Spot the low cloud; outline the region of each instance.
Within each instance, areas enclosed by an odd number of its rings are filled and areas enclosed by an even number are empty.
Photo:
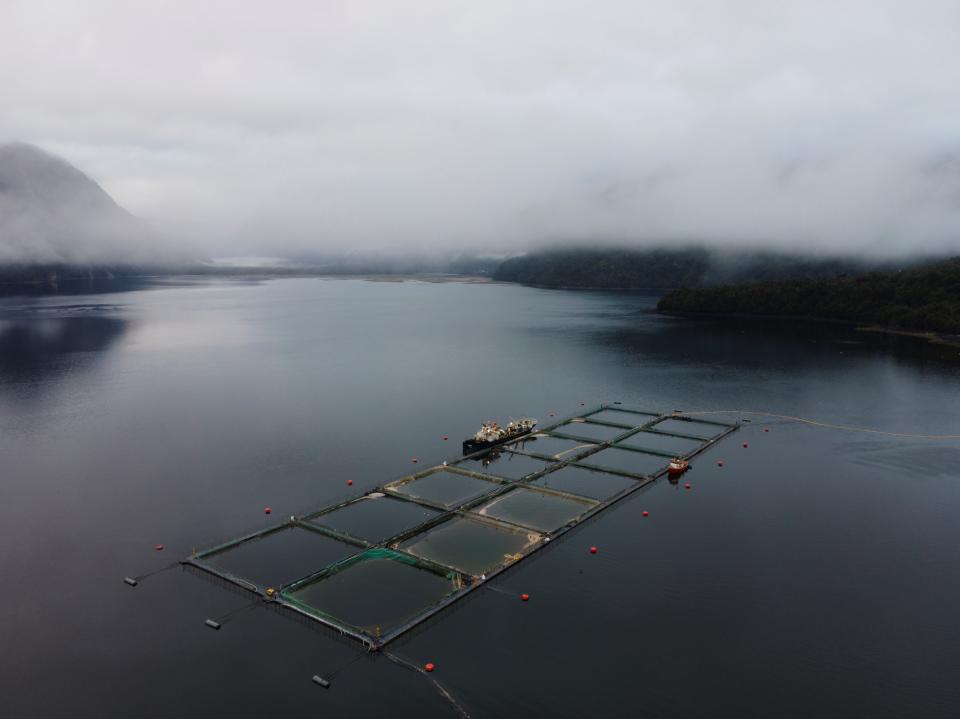
[[[960,62],[960,6],[955,2],[772,3],[743,1],[454,3],[450,2],[175,2],[147,4],[100,0],[74,4],[8,0],[0,10],[0,140],[25,139],[63,156],[95,177],[122,205],[201,253],[271,255],[356,249],[463,249],[503,252],[552,241],[687,242],[848,253],[901,254],[960,250],[960,104],[955,74]]]

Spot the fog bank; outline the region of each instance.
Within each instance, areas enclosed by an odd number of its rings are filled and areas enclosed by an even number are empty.
[[[903,254],[960,251],[960,99],[955,75],[960,63],[960,4],[945,1],[773,4],[759,1],[545,2],[273,2],[137,3],[103,0],[74,4],[9,0],[0,7],[0,140],[25,139],[63,156],[95,178],[120,204],[200,254],[285,255],[353,250],[460,249],[506,253],[550,242],[672,243],[693,242],[831,253]]]

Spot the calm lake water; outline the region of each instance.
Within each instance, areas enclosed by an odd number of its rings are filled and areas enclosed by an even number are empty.
[[[452,454],[481,419],[575,414],[581,405],[612,401],[661,410],[763,410],[906,433],[960,434],[960,365],[927,348],[874,345],[845,328],[730,324],[664,318],[653,313],[656,297],[640,294],[548,291],[509,285],[310,279],[264,281],[170,281],[127,292],[0,299],[0,571],[5,580],[0,621],[0,702],[8,717],[453,716],[424,677],[272,609],[255,608],[236,615],[215,633],[203,621],[249,604],[247,596],[175,567],[129,588],[121,578],[154,571],[191,552],[374,486]],[[960,709],[960,442],[893,438],[758,418],[694,463],[690,492],[662,481],[632,496],[495,580],[498,591],[482,589],[390,647],[412,663],[436,662],[436,676],[473,716],[772,717],[958,717]],[[337,674],[329,691],[310,683],[359,657]]]

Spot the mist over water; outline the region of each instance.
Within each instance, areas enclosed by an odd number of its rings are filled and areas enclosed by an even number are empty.
[[[960,114],[953,70],[960,61],[958,4],[942,0],[774,5],[748,0],[717,5],[691,0],[643,4],[554,2],[488,3],[467,9],[435,1],[405,7],[382,1],[312,5],[286,0],[263,7],[216,0],[201,7],[179,1],[153,6],[98,0],[77,8],[8,1],[0,14],[0,84],[5,100],[0,139],[33,141],[90,173],[123,207],[163,228],[167,242],[205,256],[244,255],[278,256],[363,249],[428,252],[442,249],[505,252],[558,241],[654,243],[704,242],[718,246],[897,256],[957,251],[960,225],[960,136],[952,119]]]
[[[0,692],[11,715],[61,716],[282,715],[444,715],[449,709],[420,676],[375,656],[362,658],[337,675],[329,692],[310,682],[357,657],[356,646],[276,612],[251,608],[212,632],[203,622],[247,605],[248,597],[178,569],[163,572],[130,589],[121,577],[148,573],[192,552],[370,488],[449,456],[482,419],[575,414],[581,406],[616,400],[653,410],[759,409],[899,432],[960,434],[953,396],[959,365],[925,348],[872,347],[848,329],[814,326],[777,335],[774,326],[678,321],[652,313],[655,297],[638,293],[558,292],[507,285],[300,279],[263,282],[190,281],[123,293],[0,299],[0,346],[16,337],[17,352],[0,365],[0,450],[5,459],[0,517],[9,540],[0,547],[0,569],[12,587],[0,625],[6,649],[0,660]],[[959,592],[957,444],[854,434],[757,418],[694,464],[689,491],[662,481],[608,510],[496,580],[497,591],[481,590],[391,647],[413,663],[437,662],[437,677],[474,716],[500,715],[506,706],[549,716],[808,716],[827,713],[856,717],[954,717],[960,701],[953,678],[960,663],[960,614],[947,598]]]

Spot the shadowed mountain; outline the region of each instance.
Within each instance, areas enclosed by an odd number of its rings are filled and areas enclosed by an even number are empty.
[[[65,161],[28,144],[18,142],[0,146],[0,282],[51,282],[74,277],[108,277],[118,274],[130,274],[161,263],[170,264],[173,259],[157,249],[156,234],[143,222],[118,205],[95,181]]]

